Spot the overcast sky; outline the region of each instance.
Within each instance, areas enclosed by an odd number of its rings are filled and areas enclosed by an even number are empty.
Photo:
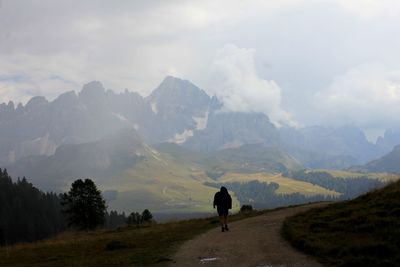
[[[371,136],[387,128],[396,128],[400,120],[400,0],[337,0],[197,1],[112,1],[0,0],[0,102],[14,101],[24,103],[33,95],[44,95],[50,100],[62,92],[72,90],[79,91],[82,85],[92,80],[99,80],[108,88],[118,92],[127,88],[147,96],[168,74],[189,80],[211,94],[215,94],[223,100],[226,109],[232,110],[265,112],[276,123],[287,123],[300,126],[316,124],[335,125],[356,125],[367,131]]]

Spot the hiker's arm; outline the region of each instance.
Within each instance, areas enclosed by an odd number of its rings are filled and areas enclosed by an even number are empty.
[[[213,207],[215,210],[215,206],[217,205],[216,201],[217,203],[216,199],[217,197],[216,193],[214,196]]]

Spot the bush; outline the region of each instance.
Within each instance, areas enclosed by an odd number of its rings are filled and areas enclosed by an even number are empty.
[[[153,216],[151,212],[147,209],[145,209],[141,214],[137,212],[133,212],[128,216],[127,220],[127,224],[130,225],[136,225],[138,228],[140,225],[147,224],[151,224],[153,221]]]
[[[240,212],[246,213],[247,212],[251,212],[253,211],[253,207],[250,205],[242,205],[241,209],[240,207]]]

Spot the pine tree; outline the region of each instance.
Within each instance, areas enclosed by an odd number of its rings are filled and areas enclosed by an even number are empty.
[[[142,215],[141,215],[143,223],[151,223],[153,218],[153,216],[151,212],[147,209],[145,209],[142,213]]]
[[[89,179],[82,180],[78,179],[72,183],[71,188],[68,193],[64,193],[62,196],[62,204],[64,208],[63,212],[67,214],[67,219],[70,226],[75,226],[83,230],[88,230],[93,229],[104,224],[104,221],[106,209],[105,201],[93,181]]]
[[[61,212],[60,201],[57,195],[50,193],[45,193],[36,188],[24,177],[21,179],[17,178],[17,182],[13,182],[6,169],[0,170],[0,246],[21,241],[33,241],[49,237],[54,235],[65,229],[65,220]]]
[[[139,226],[142,222],[142,218],[141,214],[140,214],[137,212],[133,212],[128,216],[127,220],[127,224],[130,225],[134,225]]]

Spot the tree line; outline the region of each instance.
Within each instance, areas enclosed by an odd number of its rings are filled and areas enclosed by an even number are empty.
[[[132,212],[128,217],[123,213],[119,213],[116,211],[107,212],[105,201],[93,181],[89,179],[83,180],[79,179],[73,182],[69,191],[63,194],[45,193],[34,187],[25,177],[14,182],[8,174],[6,169],[0,170],[0,246],[12,244],[18,242],[30,242],[51,237],[67,229],[82,230],[92,230],[98,228],[114,229],[121,226],[127,225],[134,225],[138,227],[145,224],[149,224],[153,222],[153,216],[149,210],[145,209],[142,213]]]
[[[341,193],[340,199],[342,200],[351,199],[377,188],[381,188],[387,184],[379,180],[370,178],[367,176],[345,178],[335,177],[328,172],[320,171],[315,171],[299,170],[297,171],[292,171],[284,173],[283,175],[294,179],[307,182],[316,185]]]
[[[224,185],[230,190],[234,192],[241,205],[250,205],[257,209],[267,209],[286,206],[321,201],[328,201],[337,200],[337,197],[326,195],[317,195],[307,196],[299,193],[285,194],[279,194],[275,192],[279,188],[279,184],[272,182],[268,183],[255,180],[243,183],[239,182],[225,183]],[[210,183],[206,182],[205,184],[213,187],[220,188],[223,184],[215,183]]]
[[[269,183],[264,182],[260,182],[256,180],[244,183],[240,182],[226,183],[224,185],[234,192],[241,205],[250,205],[257,209],[272,208],[321,201],[331,201],[352,199],[373,189],[380,188],[387,184],[376,179],[372,179],[366,176],[350,178],[343,178],[335,177],[326,172],[320,171],[313,171],[309,172],[304,170],[283,173],[283,175],[294,179],[317,185],[342,194],[339,197],[327,195],[317,195],[307,196],[299,193],[285,194],[279,194],[275,192],[279,189],[279,184],[273,182]],[[207,182],[206,185],[218,188],[223,184],[215,183],[211,183]]]
[[[14,182],[8,174],[6,169],[0,169],[0,246],[22,241],[34,241],[52,236],[66,229],[66,223],[59,197],[53,193],[45,193],[39,190],[27,181],[25,177]]]

